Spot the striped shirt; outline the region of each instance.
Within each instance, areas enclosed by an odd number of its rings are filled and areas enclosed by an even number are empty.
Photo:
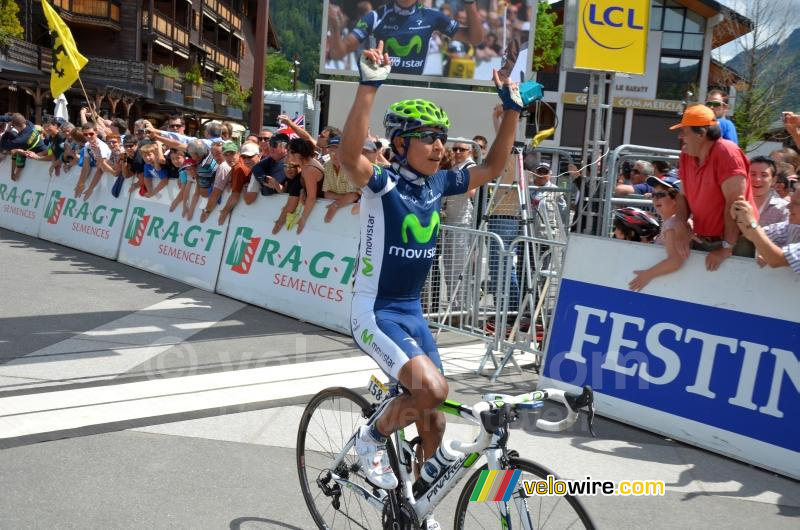
[[[800,274],[800,225],[790,224],[787,221],[774,224],[764,227],[764,231],[768,238],[775,244],[780,247],[789,265],[795,273]]]
[[[764,227],[774,224],[781,223],[787,220],[789,215],[788,208],[788,201],[782,198],[774,191],[770,191],[770,195],[767,202],[759,213],[759,224]]]

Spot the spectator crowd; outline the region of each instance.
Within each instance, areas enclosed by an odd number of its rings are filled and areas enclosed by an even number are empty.
[[[774,151],[767,156],[757,155],[748,158],[737,144],[737,132],[734,124],[726,118],[727,104],[721,90],[711,90],[705,105],[699,104],[686,108],[680,123],[670,128],[678,131],[681,149],[677,168],[673,169],[665,160],[637,160],[623,164],[614,191],[617,201],[635,197],[652,199],[652,210],[630,206],[615,210],[613,216],[614,238],[664,245],[667,257],[647,270],[635,270],[629,288],[639,291],[655,278],[679,270],[691,249],[707,252],[705,260],[707,269],[714,272],[730,255],[755,258],[760,266],[788,267],[800,275],[800,188],[797,184],[800,156],[795,150],[787,147]],[[800,146],[800,114],[783,112],[784,127],[796,144]]]
[[[11,180],[22,178],[27,159],[49,161],[49,173],[55,177],[74,171],[79,172],[73,196],[89,200],[102,178],[113,179],[112,194],[118,197],[126,185],[141,196],[154,197],[174,179],[178,191],[169,207],[185,218],[224,224],[235,208],[255,202],[259,197],[282,193],[286,198],[272,230],[295,229],[301,234],[319,198],[326,198],[324,222],[331,222],[337,215],[358,215],[360,195],[339,162],[340,129],[328,125],[315,138],[287,116],[280,116],[280,133],[265,128],[238,143],[233,136],[233,125],[209,120],[202,128],[202,137],[188,136],[182,115],[171,116],[158,128],[148,119],[137,120],[130,131],[124,119],[99,119],[82,108],[77,125],[49,116],[37,126],[20,114],[0,115],[0,150],[11,157]],[[664,246],[666,257],[646,270],[636,270],[629,288],[639,291],[655,278],[679,270],[691,249],[705,251],[707,269],[716,271],[730,255],[756,258],[761,266],[788,266],[800,274],[800,188],[797,184],[800,155],[788,146],[764,156],[747,157],[735,142],[736,128],[725,116],[727,106],[722,92],[711,91],[706,105],[689,106],[675,128],[682,147],[676,168],[667,159],[640,159],[623,162],[614,190],[617,200],[636,197],[652,201],[649,208],[624,207],[613,212],[614,237]],[[550,164],[536,157],[523,161],[534,215],[535,236],[552,238],[557,230],[570,226],[571,210],[553,179]],[[506,246],[523,233],[519,199],[514,180],[516,166],[510,162],[484,216],[487,230],[498,235]],[[457,285],[468,259],[469,243],[463,232],[447,232],[442,242],[443,274],[447,285]],[[469,168],[486,155],[487,139],[476,135],[472,141],[450,141],[440,168]],[[474,196],[467,195],[443,202],[442,223],[458,227],[477,228]],[[389,166],[392,155],[388,140],[370,135],[361,152],[377,165]],[[800,144],[800,114],[786,112],[783,119],[787,132]],[[500,257],[489,248],[489,284],[495,283]],[[520,293],[512,275],[511,306],[519,300]],[[453,298],[456,310],[466,300]],[[571,176],[580,178],[572,165]]]

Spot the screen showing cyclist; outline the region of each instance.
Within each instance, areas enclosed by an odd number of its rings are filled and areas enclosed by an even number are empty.
[[[327,13],[326,48],[323,52],[325,70],[331,73],[355,74],[360,53],[382,41],[391,61],[393,75],[451,77],[492,82],[492,68],[500,68],[503,51],[498,43],[508,43],[515,39],[527,43],[528,33],[524,20],[517,18],[525,15],[505,9],[478,9],[474,0],[454,0],[441,3],[437,9],[417,0],[378,0],[371,2],[352,0],[331,0]],[[451,49],[465,50],[455,61]]]

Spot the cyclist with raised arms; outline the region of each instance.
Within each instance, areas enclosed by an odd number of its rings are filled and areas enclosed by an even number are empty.
[[[436,410],[449,393],[437,347],[422,313],[420,293],[435,256],[442,197],[464,193],[489,182],[501,174],[512,148],[522,103],[516,85],[494,70],[493,77],[503,104],[502,121],[495,140],[483,164],[456,171],[437,170],[445,149],[450,122],[446,113],[434,103],[419,99],[403,100],[390,106],[383,119],[395,158],[390,167],[373,166],[361,153],[378,87],[389,74],[391,60],[380,42],[377,48],[364,51],[359,64],[361,82],[346,122],[339,150],[340,162],[353,183],[362,193],[360,216],[360,253],[352,308],[351,327],[356,342],[392,379],[400,382],[408,391],[392,403],[372,427],[363,426],[355,443],[367,478],[376,487],[391,489],[397,487],[397,480],[390,466],[385,444],[388,435],[416,421],[425,460],[434,453],[441,441],[445,425],[444,415]]]
[[[422,6],[419,0],[391,0],[385,5],[369,12],[358,21],[354,29],[343,39],[340,32],[340,7],[330,4],[328,19],[330,24],[329,55],[332,59],[339,60],[356,50],[372,35],[376,41],[383,41],[394,73],[418,75],[423,73],[430,40],[435,30],[450,38],[471,43],[477,46],[483,39],[483,26],[474,0],[463,0],[468,26],[464,27],[438,10]]]

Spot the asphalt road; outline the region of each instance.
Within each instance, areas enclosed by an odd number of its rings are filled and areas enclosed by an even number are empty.
[[[278,529],[313,528],[298,485],[294,448],[299,417],[307,400],[319,389],[335,383],[363,390],[370,373],[376,372],[348,337],[110,261],[0,229],[0,264],[3,299],[0,310],[0,526],[4,529]],[[726,528],[797,528],[800,523],[800,486],[796,481],[602,418],[595,423],[599,438],[590,438],[584,421],[568,432],[553,434],[533,430],[526,420],[513,432],[509,446],[568,478],[664,480],[668,489],[663,497],[586,497],[582,499],[600,528],[677,528],[707,526]],[[458,337],[443,337],[452,398],[472,404],[486,391],[519,393],[535,386],[535,373],[507,371],[494,386],[484,377],[469,373],[481,355]],[[435,512],[443,528],[452,528],[455,494]],[[455,422],[447,435],[463,436],[470,428]]]

